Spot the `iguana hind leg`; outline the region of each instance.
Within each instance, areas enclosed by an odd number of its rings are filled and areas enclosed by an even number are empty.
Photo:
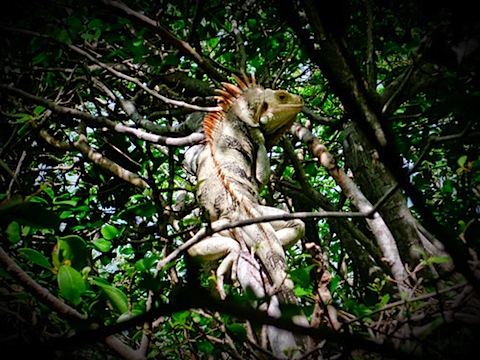
[[[282,220],[274,221],[270,222],[275,231],[276,236],[278,240],[282,245],[285,249],[289,248],[295,244],[299,240],[304,236],[305,232],[305,226],[304,222],[299,219],[293,219],[291,220]],[[272,215],[278,215],[287,214],[287,212],[281,209],[260,205],[258,209],[261,214],[265,216]]]

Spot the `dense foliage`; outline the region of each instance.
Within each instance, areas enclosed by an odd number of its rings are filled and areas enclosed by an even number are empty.
[[[267,87],[286,89],[302,96],[306,105],[298,123],[271,151],[272,179],[262,193],[265,203],[308,214],[306,239],[287,251],[289,269],[302,309],[311,322],[311,357],[356,358],[390,356],[460,356],[475,350],[474,335],[479,323],[480,266],[479,260],[480,162],[478,117],[480,100],[480,31],[476,10],[462,7],[442,8],[429,2],[341,1],[327,7],[312,1],[129,1],[15,1],[1,16],[0,135],[1,347],[17,353],[19,357],[32,351],[52,357],[87,358],[269,358],[268,351],[252,331],[269,320],[249,307],[248,296],[228,282],[226,301],[220,301],[214,291],[214,271],[200,269],[178,248],[207,225],[195,198],[195,178],[184,169],[184,150],[202,141],[195,118],[215,104],[213,89],[236,75],[255,73],[258,82]],[[285,318],[275,324],[294,331],[298,330]]]

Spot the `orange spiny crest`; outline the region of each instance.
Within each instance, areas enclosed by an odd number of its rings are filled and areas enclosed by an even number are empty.
[[[251,84],[250,80],[244,72],[243,75],[243,76],[245,84],[249,87]]]
[[[225,103],[227,102],[224,96],[216,95],[212,97],[215,99],[220,103]]]
[[[215,89],[214,91],[221,96],[228,99],[233,99],[236,97],[231,94],[231,93],[226,91],[222,89]]]
[[[242,91],[244,91],[248,89],[248,85],[241,80],[237,75],[233,74],[233,76],[240,87]]]
[[[231,104],[231,102],[229,103],[221,103],[217,105],[220,107],[221,107],[223,112],[226,112]]]
[[[218,111],[220,112],[209,112],[204,118],[203,123],[202,121],[202,126],[204,130],[204,134],[209,142],[213,137],[214,132],[217,125],[222,119],[223,111]]]
[[[224,89],[217,89],[213,90],[218,94],[213,97],[218,101],[218,106],[222,109],[218,111],[209,112],[205,117],[202,123],[205,135],[208,141],[211,141],[213,134],[217,125],[222,119],[223,114],[229,110],[235,100],[242,95],[243,92],[253,85],[256,85],[256,81],[253,72],[252,73],[251,81],[244,72],[243,74],[244,82],[241,78],[234,74],[232,74],[239,86],[226,82],[222,82]]]
[[[220,83],[223,85],[226,90],[236,97],[240,96],[242,94],[242,90],[238,87],[236,85],[224,82]]]

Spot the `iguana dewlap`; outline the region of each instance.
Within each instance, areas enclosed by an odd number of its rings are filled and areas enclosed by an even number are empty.
[[[265,215],[282,214],[283,210],[260,205],[259,191],[270,178],[270,165],[266,148],[276,141],[291,125],[304,105],[301,97],[282,90],[266,89],[245,78],[245,82],[235,78],[240,87],[227,83],[222,83],[224,90],[218,90],[221,111],[208,113],[203,122],[203,126],[207,143],[199,155],[197,161],[198,199],[212,222],[227,223]],[[224,258],[217,271],[217,277],[220,294],[224,296],[222,276],[229,270],[236,259],[240,250],[247,250],[253,252],[263,265],[275,292],[279,292],[284,301],[294,302],[292,290],[293,285],[285,273],[286,266],[284,248],[291,246],[304,235],[304,223],[298,220],[257,224],[225,231],[212,235],[189,249],[189,254],[199,260],[208,261]]]

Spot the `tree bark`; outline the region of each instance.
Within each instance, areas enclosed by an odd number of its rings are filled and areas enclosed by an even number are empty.
[[[378,210],[394,237],[403,262],[413,267],[417,264],[420,258],[425,254],[433,256],[448,256],[439,242],[432,242],[419,231],[419,223],[413,216],[408,207],[405,197],[398,188]],[[350,122],[345,130],[344,145],[346,163],[354,174],[355,180],[365,195],[372,203],[376,203],[387,191],[398,183],[392,175],[378,159],[377,151],[371,146],[359,128]]]

